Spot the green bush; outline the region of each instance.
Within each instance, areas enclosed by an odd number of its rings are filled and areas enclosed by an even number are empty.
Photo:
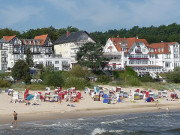
[[[150,75],[146,75],[144,76],[139,78],[141,82],[155,82],[155,81]]]
[[[106,75],[100,75],[97,80],[97,82],[104,83],[109,83],[111,81],[111,77],[110,77]]]
[[[61,73],[62,72],[49,72],[51,73],[46,73],[43,78],[43,80],[44,84],[50,86],[61,87],[64,83],[63,77]]]
[[[89,72],[87,68],[88,67],[81,67],[79,64],[77,65],[76,66],[72,68],[73,69],[69,71],[69,75],[75,77],[86,78],[84,79],[88,78],[89,74]]]
[[[70,77],[65,80],[65,84],[64,87],[70,88],[71,87],[75,87],[77,89],[81,90],[88,86],[89,84],[87,80],[83,78],[71,77]]]
[[[141,84],[138,78],[134,77],[128,77],[126,84],[126,85],[135,86],[140,86]]]
[[[4,80],[0,80],[0,87],[10,87],[12,85],[11,82]]]

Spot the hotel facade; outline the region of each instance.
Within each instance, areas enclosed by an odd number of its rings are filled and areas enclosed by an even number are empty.
[[[166,42],[154,43],[150,44],[145,40],[147,39],[138,39],[138,37],[134,37],[132,38],[109,38],[106,43],[103,50],[104,54],[104,56],[109,58],[111,59],[107,65],[105,69],[108,70],[123,70],[127,66],[131,67],[137,72],[139,76],[141,76],[148,73],[153,77],[155,78],[156,77],[156,73],[162,73],[170,71],[173,71],[174,68],[180,66],[180,50],[179,43],[175,42]]]
[[[0,63],[1,71],[11,71],[11,70],[15,63],[19,60],[25,60],[26,58],[26,52],[27,48],[30,48],[31,53],[33,57],[33,61],[35,65],[42,64],[46,67],[47,66],[53,66],[54,68],[54,70],[69,70],[70,66],[70,59],[66,58],[62,58],[62,56],[60,55],[55,55],[53,49],[53,45],[50,38],[49,38],[48,34],[45,35],[35,36],[34,39],[19,39],[16,35],[12,36],[3,36],[3,37],[0,41],[0,52],[1,58]]]

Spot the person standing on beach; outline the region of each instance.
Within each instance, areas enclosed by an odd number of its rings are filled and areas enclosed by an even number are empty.
[[[156,106],[158,109],[158,99],[156,102]]]
[[[17,124],[17,112],[15,110],[13,114],[14,118],[14,122],[13,122],[16,126]]]

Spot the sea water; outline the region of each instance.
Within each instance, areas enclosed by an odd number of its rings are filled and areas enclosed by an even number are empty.
[[[21,122],[19,122],[17,127],[15,128],[10,128],[10,124],[8,124],[0,125],[0,135],[57,135],[110,135],[180,135],[180,111],[174,111],[172,112],[163,112],[149,113],[127,114],[123,114],[107,116],[90,117],[86,118],[72,119],[65,119],[55,120],[43,121]]]

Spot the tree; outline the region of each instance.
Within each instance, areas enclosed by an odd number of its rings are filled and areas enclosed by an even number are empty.
[[[53,86],[58,87],[62,87],[62,86],[64,83],[63,76],[64,78],[63,73],[64,72],[58,71],[54,71],[54,70],[53,66],[47,66],[43,72],[41,76],[41,78],[43,81],[45,85]]]
[[[26,51],[26,62],[29,67],[32,67],[34,65],[33,61],[32,54],[29,47],[28,47]]]
[[[107,63],[109,59],[108,59],[104,57],[103,58],[103,53],[102,51],[103,49],[101,44],[98,44],[89,42],[85,44],[80,47],[78,52],[77,53],[77,58],[78,64],[82,65],[80,66],[85,66],[92,69],[92,70],[96,70],[102,68],[104,68]]]
[[[25,82],[26,83],[30,83],[31,77],[29,72],[30,70],[28,64],[23,60],[18,60],[15,64],[13,68],[12,69],[12,77],[17,80],[19,80],[23,79]]]
[[[87,67],[83,67],[78,64],[74,67],[74,68],[69,71],[70,76],[81,78],[87,79],[89,74],[88,71]]]
[[[176,67],[175,69],[174,67],[174,71],[170,71],[166,73],[167,78],[170,82],[179,83],[180,83],[180,77],[179,79],[180,73],[180,67]]]

